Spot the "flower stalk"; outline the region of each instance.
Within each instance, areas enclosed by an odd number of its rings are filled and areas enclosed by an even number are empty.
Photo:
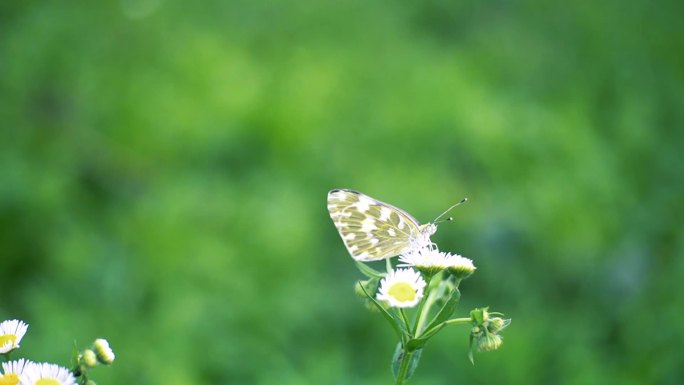
[[[475,270],[471,261],[459,256],[457,258],[446,253],[431,255],[429,250],[413,254],[413,259],[403,257],[403,261],[428,261],[437,265],[428,268],[424,266],[408,266],[404,262],[403,269],[388,267],[388,273],[381,277],[376,296],[371,295],[362,282],[358,283],[357,290],[365,296],[367,300],[380,310],[397,334],[399,340],[393,359],[392,365],[396,385],[406,384],[413,374],[418,365],[423,348],[427,342],[448,325],[471,325],[471,349],[468,356],[472,360],[472,351],[485,351],[496,350],[501,346],[502,338],[497,334],[511,322],[498,317],[499,313],[490,313],[487,308],[475,309],[466,317],[451,318],[460,300],[459,284]],[[369,276],[369,268],[363,268],[362,272]],[[458,263],[458,266],[449,264]]]
[[[396,385],[400,385],[404,384],[408,377],[409,370],[411,361],[413,357],[414,353],[412,352],[408,352],[404,349],[402,353],[402,357],[399,369],[396,380]]]

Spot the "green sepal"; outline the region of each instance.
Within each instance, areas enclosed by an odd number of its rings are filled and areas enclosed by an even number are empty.
[[[377,300],[368,294],[368,293],[362,285],[358,285],[363,292],[368,298],[378,309],[389,322],[399,338],[403,341],[407,332],[403,327],[401,323],[394,318]]]
[[[475,309],[470,312],[471,317],[477,326],[478,325],[483,325],[484,323],[484,315],[488,310],[489,307],[485,307],[483,308],[479,308]]]
[[[474,349],[473,343],[474,337],[472,333],[471,332],[469,339],[469,347],[468,358],[472,365],[474,365],[474,353],[473,355]]]
[[[79,371],[80,373],[79,362],[79,354],[80,354],[79,350],[77,346],[77,342],[74,340],[71,356],[70,362],[71,366],[73,372]]]
[[[385,274],[378,271],[374,269],[363,263],[356,261],[356,265],[360,272],[369,278],[381,278],[385,277]]]
[[[396,347],[393,355],[392,364],[392,371],[395,379],[396,379],[400,369],[404,354],[412,354],[410,361],[409,366],[406,377],[404,379],[410,378],[413,374],[418,365],[420,358],[422,354],[422,349],[417,349],[417,350],[406,353],[403,348],[403,344],[399,342]],[[408,351],[408,344],[407,349]]]
[[[442,307],[438,313],[427,327],[425,330],[429,330],[435,327],[441,323],[448,320],[454,312],[457,306],[460,299],[460,291],[455,287],[451,294],[449,299]]]

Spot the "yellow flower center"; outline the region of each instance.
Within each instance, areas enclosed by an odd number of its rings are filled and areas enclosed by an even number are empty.
[[[16,339],[17,339],[16,335],[12,334],[7,334],[3,335],[0,335],[0,347],[5,345],[8,341],[11,341],[12,343],[12,347],[15,347],[16,345]]]
[[[0,376],[0,385],[18,385],[20,382],[18,375],[14,373],[9,373],[2,376]]]
[[[413,286],[405,282],[397,282],[388,289],[388,294],[393,297],[397,300],[401,302],[406,302],[413,301],[416,296],[416,291]]]
[[[61,385],[61,384],[58,380],[50,378],[41,378],[35,382],[35,385]]]

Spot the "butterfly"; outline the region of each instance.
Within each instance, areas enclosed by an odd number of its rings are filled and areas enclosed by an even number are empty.
[[[329,192],[327,198],[327,207],[330,215],[347,249],[353,258],[358,261],[374,261],[389,258],[416,249],[434,246],[429,237],[437,231],[436,221],[454,207],[466,201],[465,199],[450,208],[432,222],[421,225],[417,220],[405,211],[356,191],[345,189],[336,189]]]

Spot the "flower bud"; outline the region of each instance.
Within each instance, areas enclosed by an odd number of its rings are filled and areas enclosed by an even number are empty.
[[[97,339],[94,343],[94,350],[96,354],[97,360],[103,364],[109,365],[115,360],[115,356],[112,350],[109,345],[107,340],[103,339]]]
[[[356,295],[362,298],[367,299],[366,293],[371,296],[377,291],[378,287],[379,280],[376,278],[372,278],[367,280],[360,280],[355,284],[354,289]],[[365,294],[364,292],[365,289]]]
[[[471,349],[469,355],[471,362],[473,362],[473,351],[476,350],[482,352],[491,351],[500,348],[503,342],[503,338],[498,333],[507,327],[511,321],[510,319],[504,319],[498,316],[503,314],[496,312],[490,313],[487,308],[478,308],[471,311],[471,320],[473,325],[470,336],[470,345]]]
[[[354,286],[354,291],[357,296],[363,300],[364,307],[368,310],[372,312],[379,312],[376,306],[371,299],[369,299],[366,293],[371,296],[372,296],[377,292],[379,281],[377,278],[373,278],[366,280],[358,280]]]
[[[471,259],[463,257],[459,255],[454,255],[449,257],[449,264],[448,271],[456,277],[457,279],[462,280],[472,275],[476,268],[473,263]]]
[[[98,363],[97,357],[94,351],[90,349],[86,349],[81,356],[81,361],[86,367],[91,368],[95,367]]]
[[[490,333],[494,333],[495,334],[499,332],[505,328],[510,324],[511,320],[509,319],[503,319],[500,317],[495,317],[490,319],[487,328]]]
[[[483,352],[495,350],[499,348],[502,344],[502,337],[496,334],[489,333],[485,333],[485,334],[477,339],[477,347],[478,351]]]

